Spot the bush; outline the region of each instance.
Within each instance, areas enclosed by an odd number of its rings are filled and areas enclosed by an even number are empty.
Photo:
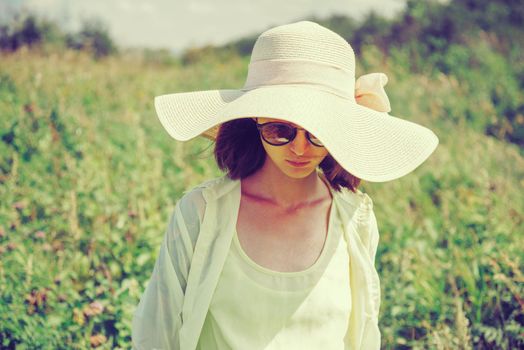
[[[116,53],[117,49],[108,32],[107,26],[100,21],[96,19],[85,21],[81,30],[75,34],[70,34],[66,36],[66,42],[68,47],[79,50],[86,50],[91,51],[96,58],[98,58]]]
[[[57,24],[45,19],[39,18],[36,15],[30,14],[17,14],[7,23],[0,25],[0,50],[5,51],[12,52],[24,47],[44,47],[49,48],[49,51],[55,51],[66,47],[78,50],[85,50],[93,53],[95,58],[111,55],[117,53],[117,48],[109,34],[107,28],[101,21],[94,19],[86,21],[78,33],[65,33],[59,28]]]
[[[14,17],[10,23],[1,25],[0,28],[0,49],[6,51],[14,51],[23,46],[34,46],[40,44],[47,39],[55,36],[56,32],[56,26],[50,22],[37,18],[33,15],[21,16],[20,15]]]

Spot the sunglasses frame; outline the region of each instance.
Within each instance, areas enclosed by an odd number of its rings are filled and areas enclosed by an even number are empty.
[[[258,130],[260,135],[263,139],[266,142],[271,145],[276,146],[282,146],[287,144],[293,141],[296,137],[298,133],[298,130],[305,130],[306,132],[306,137],[309,142],[316,147],[326,147],[323,145],[319,145],[314,143],[311,139],[311,134],[306,130],[304,128],[294,127],[289,124],[281,122],[269,122],[260,124],[258,121],[255,121]],[[292,138],[291,136],[290,140],[284,143],[275,144],[273,143],[268,141],[264,136],[262,130],[263,127],[270,124],[274,124],[283,125],[292,129],[293,131]]]

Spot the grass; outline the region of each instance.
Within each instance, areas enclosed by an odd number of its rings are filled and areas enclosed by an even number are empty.
[[[0,56],[0,257],[0,341],[5,348],[129,348],[131,316],[150,275],[169,216],[182,192],[205,180],[222,174],[215,166],[209,141],[202,139],[181,143],[170,138],[158,122],[153,105],[153,97],[165,93],[243,86],[249,59],[233,57],[226,63],[209,58],[191,66],[158,64],[133,56],[116,56],[94,62],[87,54],[70,51],[46,55],[22,49],[14,54]],[[392,102],[393,114],[429,126],[440,138],[440,146],[426,162],[409,175],[388,183],[363,183],[362,189],[373,198],[381,235],[377,258],[382,290],[381,325],[383,349],[515,348],[524,345],[523,259],[524,207],[524,161],[522,149],[479,132],[459,114],[470,100],[467,89],[451,75],[407,75],[406,65],[394,60],[383,62],[369,48],[362,57],[366,72],[383,71],[391,78],[386,88]],[[481,106],[480,113],[492,113],[489,106]]]

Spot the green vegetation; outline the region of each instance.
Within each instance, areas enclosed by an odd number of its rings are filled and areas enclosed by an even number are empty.
[[[215,168],[209,140],[201,139],[183,143],[172,140],[157,121],[152,97],[168,92],[236,88],[243,85],[249,60],[234,44],[223,48],[192,50],[178,60],[161,51],[138,54],[115,53],[94,59],[90,53],[65,47],[49,49],[44,42],[0,54],[0,348],[41,349],[129,348],[131,316],[149,277],[171,212],[183,191],[205,180],[222,174]],[[388,183],[364,183],[361,189],[372,196],[381,234],[377,261],[382,287],[381,327],[384,349],[515,349],[524,347],[524,276],[522,248],[524,244],[524,129],[524,61],[522,51],[522,30],[511,18],[522,15],[518,2],[490,1],[455,1],[449,4],[414,2],[395,20],[384,20],[373,14],[360,23],[336,16],[322,23],[358,41],[357,75],[381,70],[391,78],[386,88],[392,103],[393,114],[432,128],[440,138],[439,147],[427,162],[405,177]],[[474,5],[479,8],[451,15],[449,7],[455,10]],[[243,39],[238,45],[248,52],[249,39]],[[454,28],[454,33],[445,35],[447,28]],[[390,42],[393,32],[399,41]]]
[[[107,29],[104,23],[97,19],[89,19],[84,22],[81,29],[76,33],[66,33],[55,23],[38,17],[33,14],[22,13],[18,13],[9,22],[0,24],[0,51],[8,52],[15,51],[22,47],[37,48],[48,52],[52,51],[57,52],[65,48],[90,52],[95,58],[99,58],[118,53],[116,45],[110,37]]]

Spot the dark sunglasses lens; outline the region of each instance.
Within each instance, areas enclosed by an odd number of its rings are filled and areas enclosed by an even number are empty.
[[[294,129],[286,124],[273,123],[267,124],[262,127],[262,135],[264,139],[268,142],[272,144],[285,144],[291,141],[294,133]]]
[[[314,145],[319,146],[323,146],[323,143],[317,138],[313,135],[311,134],[309,134],[310,138],[310,140]]]

